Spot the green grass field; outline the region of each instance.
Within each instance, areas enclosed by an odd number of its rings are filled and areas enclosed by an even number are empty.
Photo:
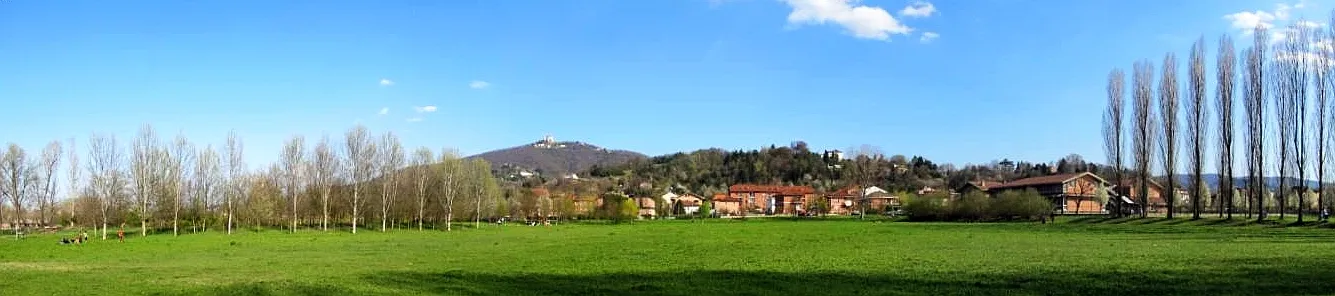
[[[52,235],[0,239],[0,295],[104,295],[108,294],[303,295],[401,294],[516,295],[985,295],[1018,294],[1043,295],[1298,295],[1335,294],[1335,229],[1244,225],[1220,221],[1113,220],[1089,219],[1052,224],[967,224],[874,222],[847,220],[793,221],[662,221],[615,225],[572,224],[549,227],[507,226],[450,232],[401,230],[388,233],[244,232],[229,236],[217,233],[184,235],[130,236],[126,243],[96,240],[84,246],[60,246]]]

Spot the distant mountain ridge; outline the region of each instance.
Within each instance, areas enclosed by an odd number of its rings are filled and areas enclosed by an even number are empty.
[[[1217,174],[1203,174],[1202,178],[1210,188],[1217,188],[1222,178]],[[1280,178],[1271,176],[1263,178],[1267,187],[1273,189],[1278,188]],[[1193,177],[1188,174],[1179,174],[1177,180],[1182,184],[1188,184]],[[1234,187],[1242,187],[1246,185],[1246,177],[1234,177]],[[1285,186],[1297,186],[1299,183],[1299,179],[1294,177],[1287,177]],[[1310,188],[1316,188],[1319,181],[1311,180],[1305,180],[1306,186]],[[1335,178],[1335,174],[1330,177]]]
[[[497,168],[507,166],[542,174],[551,177],[585,171],[594,166],[609,166],[623,164],[636,159],[647,159],[646,155],[634,151],[606,149],[595,145],[577,141],[559,142],[549,136],[542,140],[524,145],[486,152],[467,157],[484,159],[491,163]]]

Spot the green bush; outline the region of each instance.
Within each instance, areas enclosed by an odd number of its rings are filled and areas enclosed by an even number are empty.
[[[949,210],[948,219],[952,220],[967,221],[981,221],[990,220],[992,209],[991,198],[980,192],[970,192],[951,202],[948,208]]]
[[[933,195],[913,196],[909,197],[904,201],[903,210],[908,219],[914,221],[933,221],[946,220],[948,212],[945,203],[948,197],[934,194]]]
[[[618,220],[633,220],[637,218],[639,213],[639,207],[635,200],[631,199],[627,199],[622,201],[619,207],[619,211]]]
[[[913,196],[906,199],[903,209],[909,221],[974,221],[1037,220],[1051,213],[1052,207],[1051,202],[1033,189],[1024,191],[1006,191],[998,193],[994,198],[981,193],[970,193],[953,199],[941,194],[922,196]]]
[[[999,193],[995,199],[994,204],[992,208],[993,214],[996,218],[1004,220],[1036,220],[1050,214],[1052,210],[1051,202],[1045,197],[1039,194],[1037,191],[1031,189],[1024,191],[1007,191]]]
[[[708,201],[704,201],[700,206],[698,212],[695,214],[700,217],[707,218],[712,217],[712,202]]]

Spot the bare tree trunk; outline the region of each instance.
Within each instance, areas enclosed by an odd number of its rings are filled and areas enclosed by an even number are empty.
[[[1192,178],[1191,186],[1192,210],[1192,219],[1200,219],[1202,208],[1201,200],[1204,196],[1203,188],[1205,188],[1203,174],[1205,161],[1204,157],[1206,141],[1206,83],[1205,79],[1206,73],[1204,62],[1205,55],[1204,40],[1202,36],[1193,46],[1189,59],[1190,66],[1189,81],[1190,85],[1188,97],[1189,101],[1188,108],[1189,121],[1187,125],[1189,135],[1188,142],[1188,149],[1191,154],[1189,161]]]
[[[227,220],[226,231],[229,235],[233,233],[234,226],[235,206],[235,200],[245,195],[245,177],[244,147],[238,135],[233,131],[229,133],[226,144],[226,148],[228,161],[228,179],[232,184],[233,190],[232,194],[227,194],[225,203]]]
[[[1286,198],[1291,189],[1287,182],[1291,172],[1292,160],[1291,154],[1296,147],[1292,146],[1291,138],[1295,132],[1293,124],[1297,120],[1293,116],[1293,110],[1296,106],[1294,91],[1296,87],[1293,80],[1296,76],[1293,63],[1287,60],[1287,55],[1285,45],[1292,42],[1285,42],[1277,46],[1276,56],[1277,60],[1269,78],[1270,86],[1274,93],[1278,133],[1278,148],[1276,165],[1279,179],[1277,193],[1279,216],[1280,220],[1285,219],[1286,209]],[[1286,60],[1278,60],[1282,57]]]
[[[453,213],[453,203],[455,199],[456,189],[462,168],[462,164],[454,151],[446,149],[441,152],[440,159],[440,163],[441,171],[440,176],[442,179],[441,186],[442,192],[441,196],[444,200],[440,203],[445,213],[446,231],[452,231]]]
[[[1166,185],[1166,191],[1164,199],[1167,207],[1167,218],[1173,219],[1175,211],[1175,203],[1177,199],[1177,172],[1178,162],[1176,150],[1178,144],[1177,133],[1179,127],[1178,120],[1178,106],[1179,102],[1175,55],[1170,52],[1165,57],[1161,72],[1159,106],[1159,117],[1162,124],[1160,140],[1161,162],[1167,176]]]
[[[1123,178],[1123,153],[1124,149],[1123,124],[1124,117],[1123,112],[1125,104],[1124,99],[1125,75],[1121,68],[1116,68],[1109,73],[1108,82],[1108,105],[1103,120],[1105,150],[1109,164],[1113,165],[1115,183],[1114,187],[1125,186]],[[1121,216],[1123,202],[1119,194],[1114,194],[1115,216]]]
[[[1264,197],[1265,193],[1264,170],[1265,122],[1264,113],[1266,97],[1265,92],[1265,47],[1268,46],[1267,32],[1264,27],[1259,26],[1254,29],[1252,48],[1246,50],[1246,69],[1247,73],[1244,84],[1246,92],[1245,105],[1245,111],[1247,115],[1248,151],[1248,174],[1249,208],[1248,214],[1255,212],[1257,221],[1265,220]]]
[[[299,213],[298,205],[299,199],[304,188],[301,183],[303,177],[305,165],[305,139],[301,136],[294,136],[287,140],[284,146],[281,160],[284,177],[287,179],[286,193],[291,203],[291,232],[295,233],[298,226]]]
[[[0,186],[0,195],[6,196],[14,210],[12,220],[16,239],[18,238],[19,226],[23,221],[24,206],[27,202],[27,198],[31,195],[29,191],[32,182],[36,181],[33,170],[34,165],[30,165],[26,152],[21,147],[14,143],[9,143],[6,152],[0,152],[0,174],[5,180]]]
[[[1320,214],[1324,206],[1324,192],[1326,155],[1327,127],[1326,113],[1327,107],[1327,89],[1325,85],[1328,79],[1327,75],[1331,72],[1329,69],[1332,65],[1325,64],[1318,66],[1319,72],[1315,73],[1316,103],[1315,126],[1317,130],[1313,136],[1315,137],[1317,190],[1316,189],[1319,218],[1318,221],[1324,221],[1326,217]],[[1323,64],[1328,57],[1322,59]]]
[[[1233,140],[1234,134],[1233,103],[1233,92],[1236,80],[1235,71],[1236,58],[1234,55],[1233,42],[1227,34],[1220,38],[1219,52],[1217,63],[1217,108],[1219,116],[1219,165],[1221,206],[1219,210],[1222,217],[1227,211],[1228,219],[1232,219],[1235,191],[1233,165]]]
[[[54,205],[54,199],[56,187],[55,173],[59,166],[60,159],[63,153],[60,141],[52,141],[46,146],[41,155],[41,170],[44,175],[44,188],[38,199],[39,223],[44,226],[49,224],[49,219],[54,215],[51,212]]]
[[[353,198],[352,205],[352,233],[356,233],[358,228],[359,208],[361,201],[360,196],[363,183],[369,181],[370,174],[375,170],[375,165],[374,160],[376,152],[375,144],[369,141],[366,128],[362,125],[358,125],[346,133],[346,153],[348,158],[350,175],[352,184]]]
[[[1152,87],[1154,72],[1153,66],[1147,61],[1138,61],[1133,67],[1133,113],[1134,125],[1132,142],[1136,176],[1136,184],[1140,201],[1140,216],[1143,218],[1147,216],[1151,162],[1153,155],[1154,127],[1154,115],[1151,111],[1151,103],[1153,95]]]
[[[427,195],[427,187],[431,170],[429,166],[435,156],[430,148],[420,147],[414,153],[414,157],[412,162],[413,170],[417,183],[418,202],[417,221],[418,231],[424,231],[424,214]]]
[[[1293,166],[1296,170],[1298,182],[1296,188],[1298,205],[1295,210],[1298,222],[1303,222],[1304,218],[1305,193],[1309,190],[1306,183],[1307,177],[1306,172],[1308,156],[1307,145],[1307,96],[1310,70],[1312,66],[1307,56],[1308,48],[1313,41],[1310,37],[1311,33],[1307,27],[1299,25],[1290,29],[1297,34],[1285,39],[1285,46],[1288,58],[1283,61],[1287,61],[1289,98],[1288,102],[1290,114],[1288,124],[1292,130],[1289,138],[1291,142]]]

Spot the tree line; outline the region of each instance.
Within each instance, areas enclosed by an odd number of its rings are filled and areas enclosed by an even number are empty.
[[[0,173],[4,180],[0,193],[10,205],[9,217],[0,216],[0,221],[12,221],[13,229],[56,224],[100,229],[104,240],[111,225],[138,226],[141,236],[157,230],[177,234],[215,229],[230,234],[244,227],[324,230],[374,228],[384,231],[393,228],[430,228],[453,229],[453,222],[472,221],[475,227],[488,220],[508,215],[500,186],[492,174],[491,165],[482,159],[463,159],[451,148],[437,152],[424,146],[407,152],[393,132],[373,136],[361,124],[348,130],[338,144],[327,135],[310,144],[300,135],[285,140],[279,161],[257,171],[246,167],[244,141],[234,132],[229,134],[221,150],[211,146],[198,147],[181,134],[168,141],[161,140],[150,125],[144,125],[129,145],[123,145],[115,136],[94,134],[87,141],[86,156],[82,162],[75,140],[51,142],[37,157],[30,156],[21,146],[11,143],[0,155]],[[66,164],[67,198],[57,202],[56,174],[62,161]],[[367,225],[369,220],[380,225]]]
[[[716,193],[726,193],[728,185],[749,183],[812,186],[817,192],[831,192],[849,186],[877,186],[892,192],[915,192],[926,187],[944,192],[974,181],[1007,181],[1055,174],[1081,172],[1106,173],[1111,167],[1089,162],[1077,154],[1072,154],[1053,162],[1030,162],[1005,159],[982,164],[968,164],[957,167],[951,164],[938,164],[922,156],[886,155],[878,147],[866,145],[850,148],[844,156],[812,151],[805,142],[798,141],[786,146],[771,146],[759,149],[727,151],[720,149],[708,149],[665,155],[615,166],[595,166],[584,174],[594,177],[618,179],[620,183],[600,185],[611,190],[623,188],[626,194],[634,196],[656,196],[669,191],[679,194],[694,194],[707,198]],[[537,181],[524,184],[529,187],[555,187],[568,192],[579,191],[560,181],[549,182]],[[652,185],[640,188],[640,184]]]
[[[1328,210],[1331,204],[1325,199],[1326,164],[1330,161],[1327,152],[1335,126],[1328,97],[1335,88],[1335,66],[1330,45],[1335,35],[1335,28],[1303,21],[1273,33],[1267,27],[1259,26],[1251,30],[1252,45],[1236,55],[1232,38],[1226,34],[1218,39],[1213,103],[1207,91],[1206,44],[1203,36],[1190,47],[1186,84],[1178,83],[1176,53],[1170,52],[1163,57],[1156,91],[1154,65],[1148,60],[1134,61],[1129,90],[1126,84],[1126,73],[1120,68],[1113,69],[1107,77],[1107,104],[1103,117],[1104,146],[1115,185],[1132,185],[1143,216],[1148,203],[1149,185],[1156,169],[1163,173],[1165,193],[1175,197],[1175,188],[1184,187],[1187,193],[1188,206],[1176,205],[1178,198],[1165,198],[1168,218],[1174,217],[1177,208],[1188,208],[1193,219],[1199,218],[1212,208],[1219,216],[1231,218],[1237,212],[1263,221],[1275,210],[1282,220],[1291,209],[1302,222],[1306,213]],[[1220,179],[1217,187],[1211,188],[1203,178],[1209,163],[1215,164]],[[1242,184],[1235,184],[1235,152],[1243,155]],[[1265,176],[1272,172],[1278,175],[1278,186],[1271,192]],[[1179,184],[1178,172],[1181,168],[1187,171],[1186,184]],[[1240,123],[1234,107],[1240,102],[1243,108]],[[1308,188],[1308,177],[1317,180],[1317,188]],[[1181,89],[1186,89],[1186,97],[1178,97]],[[1210,146],[1215,147],[1213,156],[1207,152]],[[1131,109],[1126,111],[1128,94]],[[1240,128],[1243,133],[1240,138],[1235,134]]]

